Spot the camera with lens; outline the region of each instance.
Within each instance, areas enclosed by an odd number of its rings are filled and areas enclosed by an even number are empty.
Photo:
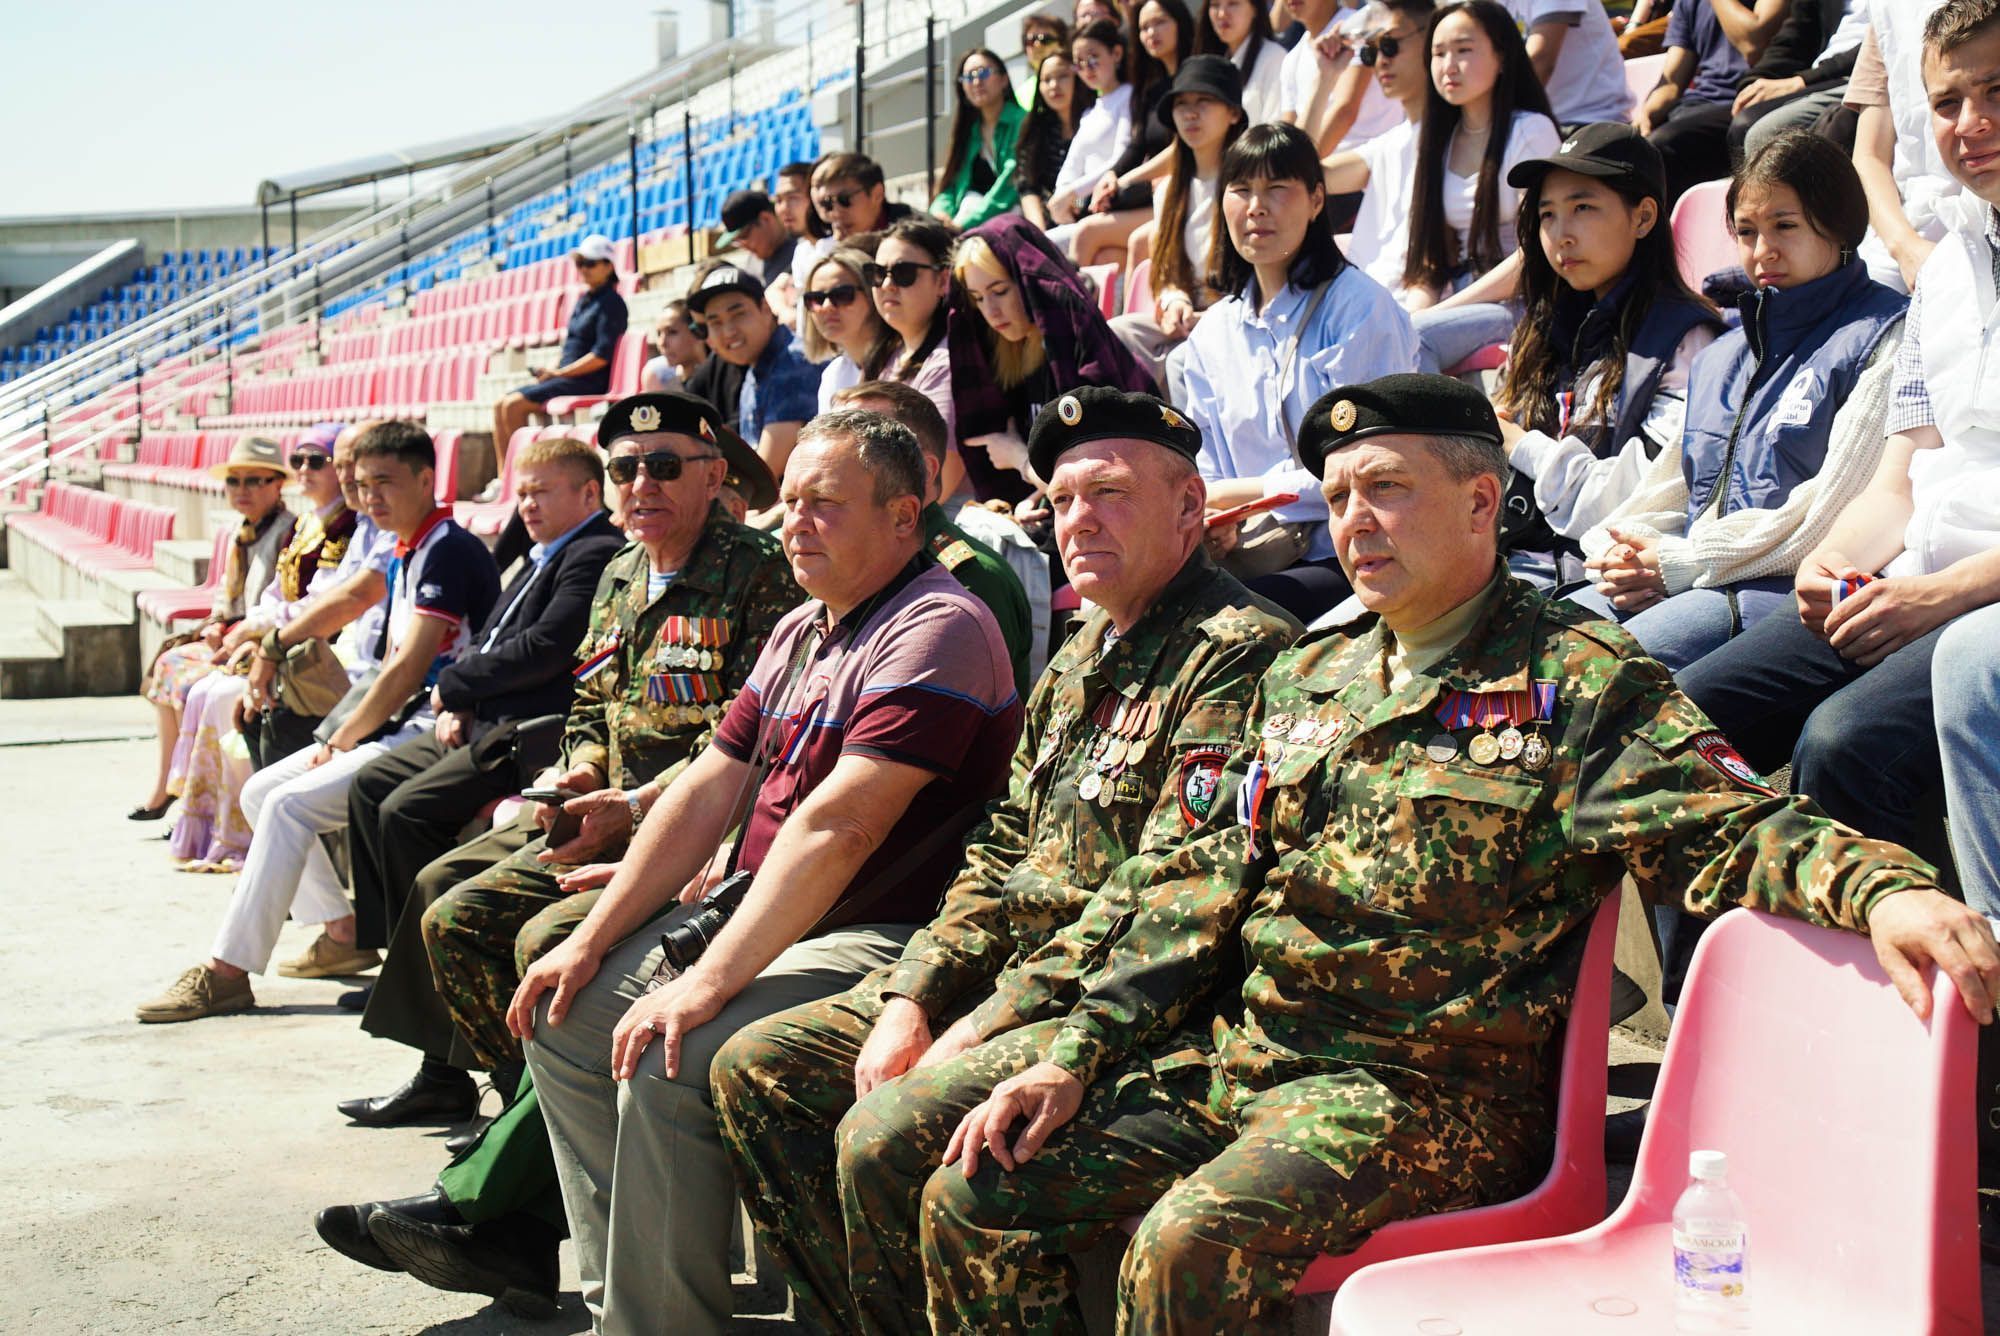
[[[728,876],[698,903],[690,915],[661,934],[660,940],[665,964],[677,974],[683,973],[697,962],[744,900],[753,878],[752,871],[740,870]]]

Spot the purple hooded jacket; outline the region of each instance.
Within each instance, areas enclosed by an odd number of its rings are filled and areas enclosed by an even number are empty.
[[[1048,375],[1056,394],[1084,385],[1112,386],[1128,391],[1158,394],[1156,382],[1112,331],[1079,271],[1042,231],[1016,214],[1007,214],[968,231],[964,236],[984,238],[1016,283],[1026,314],[1041,331]],[[970,438],[1008,430],[1012,417],[1008,394],[999,385],[989,352],[990,328],[972,306],[961,284],[952,284],[947,331],[956,432],[967,475],[979,497],[1019,500],[1031,491],[1019,474],[993,466],[984,449],[965,444]],[[1024,440],[1032,421],[1012,424]]]

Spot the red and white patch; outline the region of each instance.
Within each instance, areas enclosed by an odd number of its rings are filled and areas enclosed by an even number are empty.
[[[1202,749],[1189,752],[1182,761],[1177,786],[1179,808],[1187,827],[1192,828],[1204,823],[1213,811],[1228,753],[1219,749]]]
[[[1710,731],[1695,736],[1690,742],[1703,760],[1730,779],[1747,788],[1771,796],[1780,796],[1720,732]]]

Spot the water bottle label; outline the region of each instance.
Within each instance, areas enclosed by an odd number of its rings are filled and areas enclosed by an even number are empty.
[[[1676,1281],[1678,1289],[1705,1297],[1739,1300],[1745,1293],[1745,1234],[1741,1231],[1698,1233],[1675,1229],[1673,1233]]]

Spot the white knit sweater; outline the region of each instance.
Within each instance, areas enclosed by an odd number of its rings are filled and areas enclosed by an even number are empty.
[[[1587,558],[1599,558],[1613,543],[1607,528],[1659,536],[1660,571],[1669,596],[1693,588],[1720,588],[1751,579],[1795,573],[1801,560],[1821,542],[1837,518],[1870,481],[1882,454],[1895,351],[1902,337],[1900,320],[1879,341],[1847,401],[1837,408],[1822,469],[1775,507],[1735,510],[1719,517],[1706,509],[1689,530],[1686,519],[1688,496],[1679,441],[1661,451],[1629,497],[1579,540]]]

